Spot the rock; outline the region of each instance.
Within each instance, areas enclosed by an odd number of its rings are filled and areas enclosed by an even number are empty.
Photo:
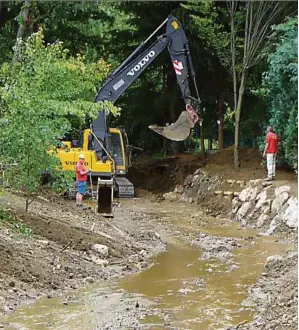
[[[266,265],[269,265],[267,264],[275,262],[279,261],[283,261],[284,259],[282,256],[278,255],[271,255],[273,256],[269,256],[266,260]]]
[[[194,172],[194,175],[196,175],[200,174],[201,170],[200,168],[198,169]]]
[[[244,219],[247,214],[249,214],[250,210],[254,207],[254,203],[252,202],[245,202],[245,204],[244,202],[238,211],[236,215],[236,220],[241,221]]]
[[[239,197],[240,193],[241,192],[238,192],[234,191],[233,194],[234,197]]]
[[[255,199],[258,193],[258,188],[256,187],[248,187],[241,191],[240,195],[239,196],[239,200],[243,202],[247,201],[245,202],[251,201]]]
[[[223,191],[215,191],[215,195],[219,195],[223,194]]]
[[[232,201],[232,214],[238,213],[237,212],[239,208],[239,202],[237,198],[233,198]]]
[[[223,194],[225,196],[231,196],[232,197],[234,193],[232,192],[234,191],[224,191]]]
[[[232,185],[237,181],[235,180],[226,180],[226,183],[228,183]]]
[[[192,197],[187,197],[184,193],[180,198],[179,200],[183,202],[192,203],[193,201]]]
[[[261,214],[259,218],[258,219],[256,224],[257,228],[261,228],[270,218],[269,215],[265,214]]]
[[[237,179],[236,184],[243,184],[244,186],[245,182],[246,181],[241,180],[238,180]]]
[[[92,250],[98,253],[102,256],[107,257],[109,253],[109,250],[107,246],[105,245],[99,244],[95,244],[91,246],[91,250]]]
[[[193,179],[192,175],[188,175],[184,182],[184,186],[188,186],[192,183]]]
[[[269,198],[268,194],[269,195],[268,191],[269,192],[268,188],[263,189],[259,194],[258,194],[256,198],[257,202],[255,208],[255,209],[259,209]]]
[[[277,214],[284,203],[288,200],[289,196],[290,195],[286,192],[282,192],[280,195],[276,196],[277,197],[273,200],[271,208],[271,213],[273,214]]]
[[[12,281],[10,282],[9,283],[10,288],[11,287],[15,287],[15,283],[16,282]]]
[[[289,228],[298,228],[298,202],[297,198],[293,197],[292,197],[288,200],[287,205],[287,207],[283,214],[282,215],[282,221],[284,221]]]
[[[271,213],[271,205],[272,201],[273,200],[269,199],[265,201],[261,207],[260,210],[262,214],[267,214],[267,215]]]
[[[97,265],[104,267],[105,267],[109,264],[108,260],[105,259],[101,259],[95,256],[92,256],[91,258],[92,262],[93,262]]]
[[[199,175],[195,175],[192,180],[193,183],[197,182],[199,177]]]
[[[178,199],[178,197],[176,193],[174,192],[171,192],[163,194],[164,199],[168,201],[174,201]]]
[[[94,282],[94,278],[90,276],[86,277],[84,281],[87,283],[93,283]]]
[[[291,188],[290,186],[279,186],[281,187],[277,187],[275,190],[275,195],[276,197],[283,193],[284,192],[290,192]]]
[[[276,216],[271,222],[268,230],[266,231],[266,235],[272,235],[277,227]]]
[[[48,246],[49,245],[49,241],[47,240],[37,240],[38,243],[44,246]]]
[[[184,187],[181,185],[177,185],[174,190],[174,192],[179,194],[183,194],[184,190]]]

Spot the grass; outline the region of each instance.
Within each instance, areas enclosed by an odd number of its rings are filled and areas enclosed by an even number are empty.
[[[14,231],[20,233],[25,236],[29,236],[33,234],[33,230],[25,225],[23,222],[15,218],[9,209],[0,209],[0,224],[6,225]]]

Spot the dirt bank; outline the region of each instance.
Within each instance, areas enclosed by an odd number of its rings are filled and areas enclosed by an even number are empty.
[[[49,201],[43,199],[32,203],[28,216],[24,214],[24,198],[8,193],[0,195],[0,205],[3,210],[0,225],[0,279],[1,313],[11,312],[19,305],[45,295],[51,297],[69,289],[80,287],[98,280],[105,280],[112,277],[118,277],[128,273],[135,272],[148,266],[150,256],[164,249],[164,245],[155,231],[149,225],[149,217],[121,207],[115,209],[115,218],[108,220],[90,211],[83,211],[77,210],[72,201],[58,199]],[[94,249],[94,244],[101,244],[108,248],[108,252]]]

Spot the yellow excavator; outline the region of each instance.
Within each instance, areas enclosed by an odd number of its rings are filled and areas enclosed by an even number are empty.
[[[95,98],[95,102],[107,100],[114,103],[155,59],[163,50],[168,49],[186,107],[175,123],[165,127],[154,125],[148,127],[155,132],[171,140],[182,141],[190,135],[191,130],[200,119],[192,105],[200,104],[200,100],[195,79],[195,73],[187,39],[181,24],[174,16],[169,15],[167,19],[144,41],[134,51],[120,66],[109,75],[108,79],[98,92]],[[91,168],[91,176],[107,182],[112,179],[114,188],[117,192],[119,197],[134,197],[134,186],[125,176],[130,165],[129,158],[130,148],[125,131],[121,129],[108,127],[106,111],[101,111],[88,129],[84,130],[78,140],[71,142],[63,141],[63,147],[59,149],[58,154],[62,164],[63,170],[73,170],[81,153],[85,154],[85,166]],[[149,47],[145,47],[153,37],[166,23],[166,32],[158,37]],[[188,83],[189,78],[193,80],[197,98],[192,97]]]

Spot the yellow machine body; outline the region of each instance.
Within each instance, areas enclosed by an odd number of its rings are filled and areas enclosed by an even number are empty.
[[[109,132],[111,135],[113,143],[113,154],[107,155],[106,160],[97,157],[96,152],[92,148],[90,144],[90,136],[91,132],[89,128],[82,132],[77,142],[77,146],[73,147],[71,146],[71,142],[67,141],[62,141],[62,146],[57,151],[57,155],[61,162],[62,170],[67,171],[75,171],[75,167],[79,159],[79,154],[84,154],[85,158],[84,166],[91,169],[92,176],[103,177],[110,177],[115,174],[119,174],[123,175],[127,173],[127,162],[122,132],[118,129],[110,127]]]

